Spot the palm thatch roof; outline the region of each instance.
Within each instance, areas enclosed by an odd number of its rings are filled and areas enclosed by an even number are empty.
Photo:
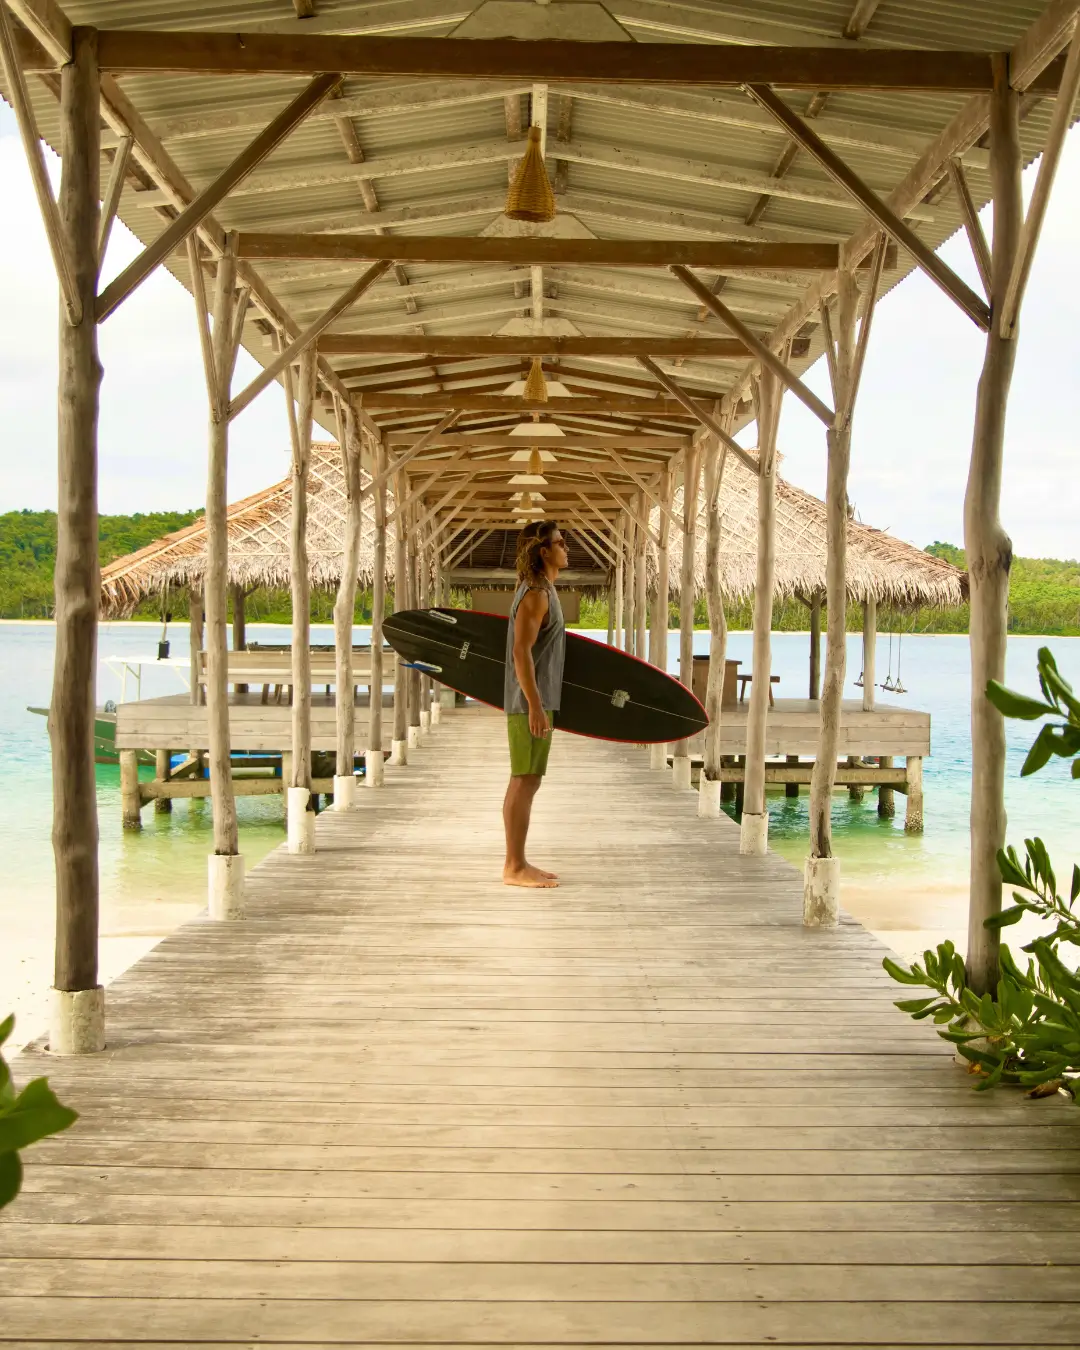
[[[894,607],[958,607],[967,597],[967,576],[960,569],[880,530],[849,518],[847,530],[847,589],[850,600],[860,602],[870,598]],[[827,515],[825,503],[777,475],[776,492],[776,551],[775,582],[777,597],[824,595],[826,587]],[[722,589],[727,599],[743,599],[753,592],[756,578],[758,526],[756,475],[732,455],[727,457],[720,496],[721,528],[720,568]],[[694,574],[698,594],[705,588],[705,538],[704,495],[700,499]],[[670,573],[672,592],[678,589],[682,555],[682,533],[672,527],[669,544]],[[682,516],[682,490],[676,490],[673,515]],[[659,529],[659,508],[654,506],[651,521],[654,533]]]
[[[191,524],[107,565],[102,569],[101,598],[103,618],[127,617],[147,597],[202,582],[206,565],[206,526],[204,517]],[[290,585],[289,547],[292,479],[287,478],[228,507],[228,581],[248,589],[257,586],[286,587]],[[318,443],[312,447],[308,488],[308,544],[311,586],[322,589],[334,589],[340,581],[343,533],[347,507],[345,483],[339,448],[335,443]],[[370,507],[364,511],[358,579],[362,585],[371,584],[374,560],[374,522]],[[387,534],[387,577],[393,578],[394,526],[391,521]],[[371,482],[370,474],[362,472],[362,484]],[[392,510],[392,493],[387,492],[388,510]]]

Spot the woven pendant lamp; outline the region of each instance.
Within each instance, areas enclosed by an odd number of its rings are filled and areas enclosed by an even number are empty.
[[[555,200],[541,151],[541,130],[537,125],[529,128],[528,145],[509,189],[504,215],[511,219],[532,222],[550,222],[556,215]]]
[[[548,401],[548,391],[546,382],[543,372],[541,358],[533,357],[531,364],[529,374],[526,381],[522,397],[527,401],[544,402]]]
[[[528,466],[528,472],[532,475],[541,475],[543,472],[543,464],[539,448],[534,446],[531,451]]]

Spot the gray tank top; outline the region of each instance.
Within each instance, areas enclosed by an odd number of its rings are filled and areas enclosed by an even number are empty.
[[[559,709],[565,656],[565,624],[560,602],[555,587],[545,580],[549,601],[548,612],[539,630],[532,652],[538,688],[544,709],[554,711]],[[513,655],[515,617],[522,599],[529,589],[527,583],[521,583],[516,591],[510,612],[507,639],[504,685],[504,708],[507,713],[526,714],[529,708],[515,670]]]

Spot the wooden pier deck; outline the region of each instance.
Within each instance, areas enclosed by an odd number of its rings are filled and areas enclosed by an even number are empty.
[[[975,1094],[933,1031],[898,1014],[875,939],[850,920],[833,932],[802,929],[800,878],[778,857],[740,858],[732,824],[701,820],[638,750],[560,736],[534,816],[535,860],[559,866],[562,889],[515,892],[498,884],[506,734],[499,716],[472,708],[447,716],[407,769],[388,769],[384,792],[362,792],[355,812],[320,816],[316,857],[273,854],[250,875],[250,918],[234,925],[189,922],[109,989],[110,1050],[95,1060],[55,1061],[31,1051],[16,1063],[17,1080],[42,1071],[83,1116],[73,1131],[30,1152],[25,1193],[0,1222],[0,1342],[25,1346],[281,1346],[1028,1346],[1080,1344],[1080,1112],[1064,1100]]]

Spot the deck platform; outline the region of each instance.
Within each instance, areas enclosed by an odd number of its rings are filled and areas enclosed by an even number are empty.
[[[564,885],[551,892],[512,891],[499,883],[506,736],[501,716],[471,707],[448,715],[405,768],[388,767],[385,790],[359,792],[355,811],[320,815],[316,856],[270,855],[249,877],[249,918],[233,924],[190,921],[109,988],[109,1050],[95,1059],[58,1061],[31,1049],[15,1062],[17,1082],[42,1071],[83,1117],[72,1131],[29,1152],[25,1193],[0,1219],[0,1341],[24,1347],[330,1345],[941,1347],[1076,1345],[1080,1340],[1080,1111],[1060,1097],[1030,1102],[1010,1090],[978,1096],[933,1030],[898,1013],[877,940],[850,919],[826,932],[801,927],[801,878],[777,856],[741,857],[731,822],[701,819],[641,750],[559,735],[534,815],[534,859],[559,868]]]

